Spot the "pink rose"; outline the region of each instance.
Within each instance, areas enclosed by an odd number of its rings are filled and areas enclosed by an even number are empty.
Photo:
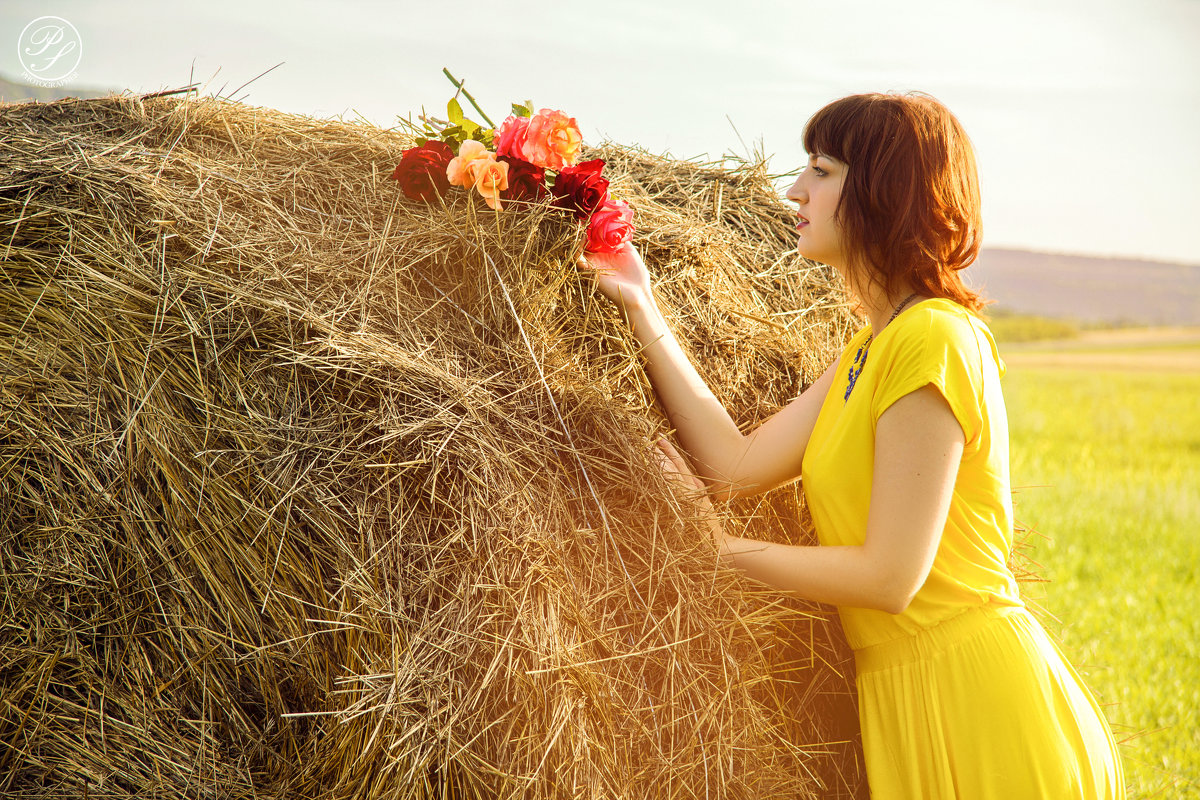
[[[508,176],[509,164],[495,159],[490,152],[488,158],[474,161],[476,178],[474,185],[479,194],[483,196],[489,207],[501,211],[500,193],[508,188]]]
[[[494,141],[497,156],[503,157],[505,156],[518,158],[526,160],[523,154],[529,118],[512,115],[505,119],[495,132]]]
[[[523,155],[524,159],[538,166],[555,170],[574,164],[582,148],[582,136],[576,120],[557,110],[541,109],[529,119],[524,132]]]
[[[476,171],[479,161],[494,160],[494,157],[481,142],[473,140],[465,140],[460,147],[458,155],[449,162],[446,169],[447,177],[450,184],[465,187],[470,187],[476,183]]]
[[[587,230],[585,248],[587,252],[613,253],[631,239],[634,231],[633,220],[633,211],[630,206],[609,196],[591,217]]]

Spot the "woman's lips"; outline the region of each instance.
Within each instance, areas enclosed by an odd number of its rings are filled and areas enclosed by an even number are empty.
[[[809,225],[809,221],[803,217],[798,217],[798,222],[796,226],[796,230],[800,230]]]

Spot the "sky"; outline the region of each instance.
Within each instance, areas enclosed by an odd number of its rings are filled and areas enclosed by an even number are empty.
[[[863,91],[925,91],[943,101],[961,119],[977,150],[984,206],[985,246],[1200,263],[1200,0],[824,0],[610,0],[598,4],[569,0],[456,0],[452,3],[404,0],[205,0],[188,3],[135,0],[5,0],[0,7],[0,76],[33,83],[20,58],[21,35],[36,18],[51,15],[69,21],[79,36],[78,63],[65,85],[147,92],[199,82],[205,94],[228,94],[249,104],[324,117],[362,118],[387,128],[423,110],[440,115],[455,89],[441,72],[444,66],[461,79],[496,123],[515,101],[561,109],[576,117],[589,144],[607,139],[679,158],[711,160],[763,150],[774,173],[786,173],[806,160],[800,140],[805,120],[826,102]]]

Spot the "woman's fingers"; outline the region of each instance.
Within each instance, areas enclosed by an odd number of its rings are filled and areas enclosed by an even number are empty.
[[[659,463],[668,479],[681,483],[685,488],[694,490],[697,494],[696,501],[703,511],[707,512],[706,516],[712,537],[719,543],[725,539],[725,533],[723,527],[715,513],[707,493],[707,489],[703,481],[695,476],[687,462],[668,440],[660,438],[657,443]]]
[[[605,262],[582,253],[578,258],[576,263],[579,270],[589,275],[592,280],[603,287],[616,278],[616,272]]]
[[[630,244],[626,243],[623,247],[613,252],[582,252],[577,261],[581,268],[602,272],[626,274],[635,274],[645,271],[645,266],[635,248]]]
[[[660,463],[664,473],[679,480],[687,487],[701,491],[705,491],[705,484],[693,472],[689,464],[670,442],[664,438],[659,438],[658,443],[660,454]]]
[[[660,468],[667,477],[675,477],[681,472],[678,463],[673,459],[668,451],[663,446],[663,441],[659,440],[655,453]]]
[[[657,445],[663,465],[665,471],[669,471],[677,473],[686,473],[690,472],[686,464],[678,452],[668,440],[664,438],[658,438]]]
[[[586,253],[581,253],[577,259],[577,267],[582,270],[589,272],[597,272],[601,271],[600,266],[589,258]]]

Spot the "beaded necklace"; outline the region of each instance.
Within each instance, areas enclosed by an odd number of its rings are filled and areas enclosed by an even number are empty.
[[[853,363],[848,372],[848,384],[844,396],[844,402],[848,400],[858,378],[865,367],[870,346],[874,337],[873,331],[864,344],[859,347]],[[917,297],[919,293],[912,293],[898,305],[883,327],[891,323],[906,306],[910,302]]]

